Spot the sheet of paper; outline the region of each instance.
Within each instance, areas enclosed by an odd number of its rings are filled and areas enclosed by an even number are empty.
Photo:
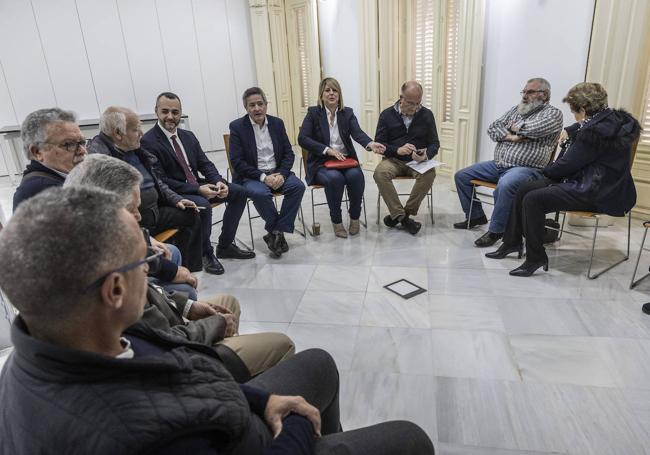
[[[405,164],[417,172],[421,174],[425,173],[431,169],[445,165],[441,162],[436,160],[430,159],[432,160],[425,160],[419,163],[414,160]]]

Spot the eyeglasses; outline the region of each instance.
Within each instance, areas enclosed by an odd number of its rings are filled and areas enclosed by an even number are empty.
[[[85,288],[83,292],[86,293],[96,288],[100,287],[106,278],[113,273],[124,273],[145,264],[149,264],[149,272],[154,273],[160,270],[161,259],[162,259],[164,252],[155,250],[150,245],[149,232],[143,228],[141,230],[148,244],[147,251],[147,255],[143,260],[133,262],[112,270],[104,274]]]
[[[547,91],[545,90],[523,90],[519,93],[523,96],[527,96],[532,95],[536,93],[543,93]]]
[[[42,144],[47,144],[62,148],[71,153],[77,153],[80,149],[82,147],[86,148],[86,143],[87,145],[88,140],[84,138],[84,139],[77,141],[68,141],[60,144],[56,143],[48,142],[42,142]]]
[[[420,101],[416,103],[408,101],[403,98],[402,97],[401,102],[402,104],[408,107],[412,107],[419,108],[421,105]]]

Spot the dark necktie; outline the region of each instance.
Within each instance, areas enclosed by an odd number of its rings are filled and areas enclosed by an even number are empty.
[[[176,135],[172,135],[171,138],[173,145],[174,150],[177,157],[178,161],[183,169],[186,177],[187,182],[194,184],[197,184],[197,179],[191,171],[186,161],[182,151],[176,139]]]

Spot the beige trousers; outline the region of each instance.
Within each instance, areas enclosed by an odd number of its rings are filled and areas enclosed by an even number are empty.
[[[389,210],[391,218],[396,219],[401,216],[405,215],[416,216],[422,201],[426,196],[432,185],[436,176],[434,168],[424,174],[421,174],[408,167],[404,162],[394,158],[384,158],[375,169],[373,177],[378,187],[380,193]],[[405,205],[402,205],[392,179],[402,176],[411,177],[415,179],[415,183],[412,188],[408,199]]]
[[[292,340],[283,333],[271,332],[242,335],[238,335],[238,326],[236,330],[236,335],[226,338],[220,342],[236,353],[244,363],[253,377],[265,371],[269,368],[290,357],[295,353],[295,346]],[[239,303],[233,295],[220,294],[205,300],[208,302],[223,306],[232,312],[236,317],[238,322],[241,313],[241,309]]]

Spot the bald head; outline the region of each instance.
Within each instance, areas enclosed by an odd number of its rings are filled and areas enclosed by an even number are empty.
[[[400,110],[403,115],[410,116],[414,115],[420,109],[423,93],[422,85],[416,81],[407,81],[401,86],[400,105]]]
[[[140,148],[140,140],[142,136],[142,132],[139,119],[136,113],[128,108],[117,106],[111,106],[104,111],[100,119],[100,131],[109,137],[118,148],[124,151],[134,150]]]

